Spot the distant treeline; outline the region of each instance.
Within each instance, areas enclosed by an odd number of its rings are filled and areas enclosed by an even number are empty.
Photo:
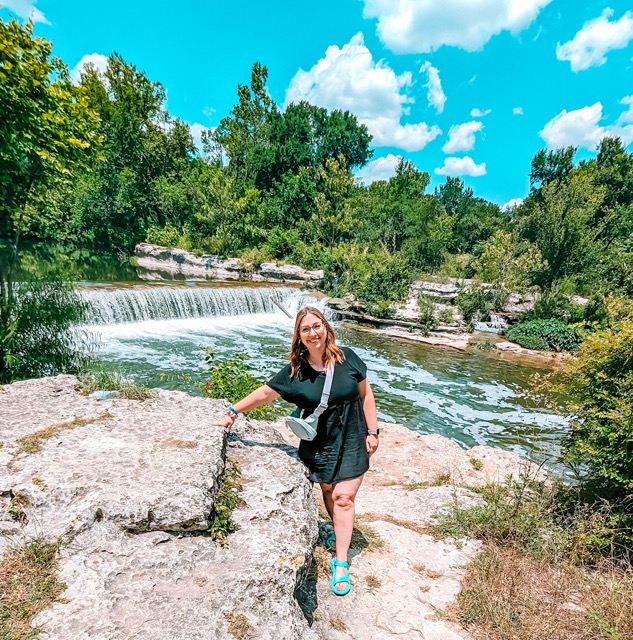
[[[567,293],[633,295],[633,157],[618,139],[604,138],[595,159],[574,164],[575,148],[537,152],[531,161],[530,194],[520,206],[504,213],[499,206],[478,197],[457,178],[450,178],[432,193],[427,193],[431,176],[402,160],[391,179],[366,186],[355,183],[352,171],[365,165],[372,156],[370,133],[349,111],[329,111],[304,102],[280,110],[267,92],[267,67],[254,63],[250,85],[238,85],[238,102],[216,129],[203,132],[203,152],[196,151],[188,125],[165,111],[165,88],[114,53],[104,74],[87,65],[78,84],[73,84],[63,63],[51,55],[51,42],[33,35],[31,24],[0,22],[0,157],[0,235],[13,240],[20,235],[111,252],[130,253],[136,243],[146,240],[199,252],[241,257],[251,264],[274,258],[326,270],[326,284],[337,293],[352,291],[372,305],[399,298],[412,278],[421,272],[476,277],[507,289],[551,288]]]

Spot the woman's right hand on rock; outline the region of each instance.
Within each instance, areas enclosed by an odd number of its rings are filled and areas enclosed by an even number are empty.
[[[226,415],[221,421],[217,421],[212,423],[212,426],[220,426],[225,428],[226,429],[230,429],[234,423],[236,418],[234,416],[230,415]]]

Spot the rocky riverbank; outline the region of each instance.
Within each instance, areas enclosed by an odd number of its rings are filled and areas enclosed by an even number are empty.
[[[465,351],[479,349],[483,345],[486,352],[493,357],[540,366],[555,366],[564,358],[561,354],[525,349],[499,338],[496,331],[515,321],[523,313],[534,306],[535,295],[510,294],[502,307],[489,321],[475,323],[475,332],[470,332],[455,303],[460,290],[474,285],[470,280],[434,277],[428,280],[415,282],[410,287],[408,299],[403,303],[394,307],[392,317],[376,317],[357,305],[353,299],[328,298],[326,305],[340,318],[350,323],[357,329],[390,336],[397,339],[417,342]],[[216,256],[206,255],[198,256],[182,250],[141,243],[135,249],[138,265],[146,270],[142,277],[151,280],[181,278],[205,280],[267,282],[294,284],[314,289],[316,294],[323,277],[323,271],[309,271],[295,265],[279,265],[275,263],[247,264],[236,258],[221,260]],[[421,321],[420,299],[427,301],[435,320],[429,328],[427,321]]]
[[[0,531],[0,555],[8,553],[11,546],[37,536],[61,541],[56,575],[68,586],[61,599],[31,621],[45,640],[90,639],[229,639],[240,637],[310,640],[411,638],[452,640],[467,639],[465,632],[442,619],[441,611],[455,600],[466,563],[478,552],[478,542],[435,541],[425,530],[432,517],[456,503],[473,505],[482,499],[469,489],[518,472],[522,463],[516,455],[482,446],[466,451],[444,437],[419,435],[401,426],[383,425],[380,447],[358,498],[359,527],[351,552],[352,593],[344,598],[335,597],[328,588],[328,553],[321,542],[329,527],[318,515],[313,490],[295,454],[295,438],[281,425],[239,419],[231,436],[209,424],[224,413],[225,403],[161,390],[145,401],[117,399],[102,401],[82,395],[78,381],[70,375],[16,383],[0,388]],[[232,515],[239,528],[223,546],[208,535],[228,458],[241,467],[241,503]],[[248,635],[236,635],[236,619]]]
[[[314,287],[318,285],[323,277],[323,270],[310,271],[298,266],[265,262],[260,264],[248,264],[237,258],[222,259],[214,255],[206,255],[198,256],[180,249],[172,249],[146,243],[141,243],[135,247],[137,264],[149,272],[144,275],[148,279],[160,280],[170,276],[185,276],[189,279],[216,280],[225,281],[282,282],[301,284]]]

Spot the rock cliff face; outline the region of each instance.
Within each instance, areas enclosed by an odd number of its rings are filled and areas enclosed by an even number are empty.
[[[265,263],[255,266],[244,265],[241,260],[234,258],[222,260],[217,256],[211,255],[198,256],[180,249],[173,249],[145,243],[141,243],[135,247],[135,252],[139,266],[144,268],[151,272],[152,279],[161,279],[161,272],[169,274],[180,275],[194,278],[230,281],[234,280],[260,282],[288,282],[316,286],[323,277],[323,271],[309,271],[295,265],[278,265],[274,263]]]
[[[420,435],[398,425],[382,425],[381,444],[357,499],[358,528],[350,551],[352,592],[342,599],[329,590],[329,554],[322,545],[331,525],[317,515],[318,491],[314,492],[295,453],[296,438],[281,424],[252,422],[240,417],[230,436],[210,423],[225,413],[225,403],[161,390],[145,402],[119,399],[101,401],[81,395],[77,380],[69,375],[17,383],[0,388],[0,531],[0,556],[7,552],[6,545],[34,537],[61,538],[57,577],[68,585],[62,600],[40,613],[31,624],[42,628],[40,637],[46,640],[138,638],[144,640],[259,638],[280,640],[387,640],[393,638],[460,640],[467,634],[437,614],[456,599],[465,564],[478,552],[478,542],[435,541],[425,530],[435,515],[456,504],[476,504],[482,499],[467,488],[518,473],[522,462],[514,455],[482,446],[466,451],[444,437]],[[242,468],[241,505],[232,514],[240,529],[229,536],[226,546],[213,541],[207,532],[228,456]],[[239,616],[247,628],[240,637],[230,623]]]

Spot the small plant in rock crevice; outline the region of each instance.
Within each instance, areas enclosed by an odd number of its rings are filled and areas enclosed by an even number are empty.
[[[428,335],[430,331],[436,329],[438,325],[438,321],[435,315],[435,304],[427,298],[420,297],[418,300],[418,323],[421,325],[424,335]]]
[[[227,631],[230,634],[238,640],[246,640],[249,638],[253,637],[254,629],[247,617],[242,613],[233,611],[231,612],[227,612],[223,615],[229,624]]]
[[[237,507],[241,506],[245,503],[239,495],[242,488],[240,481],[241,474],[241,470],[237,461],[227,457],[224,472],[218,492],[215,498],[211,520],[211,524],[208,531],[210,535],[213,539],[221,544],[226,544],[229,534],[239,530],[239,526],[232,520],[232,513]]]

